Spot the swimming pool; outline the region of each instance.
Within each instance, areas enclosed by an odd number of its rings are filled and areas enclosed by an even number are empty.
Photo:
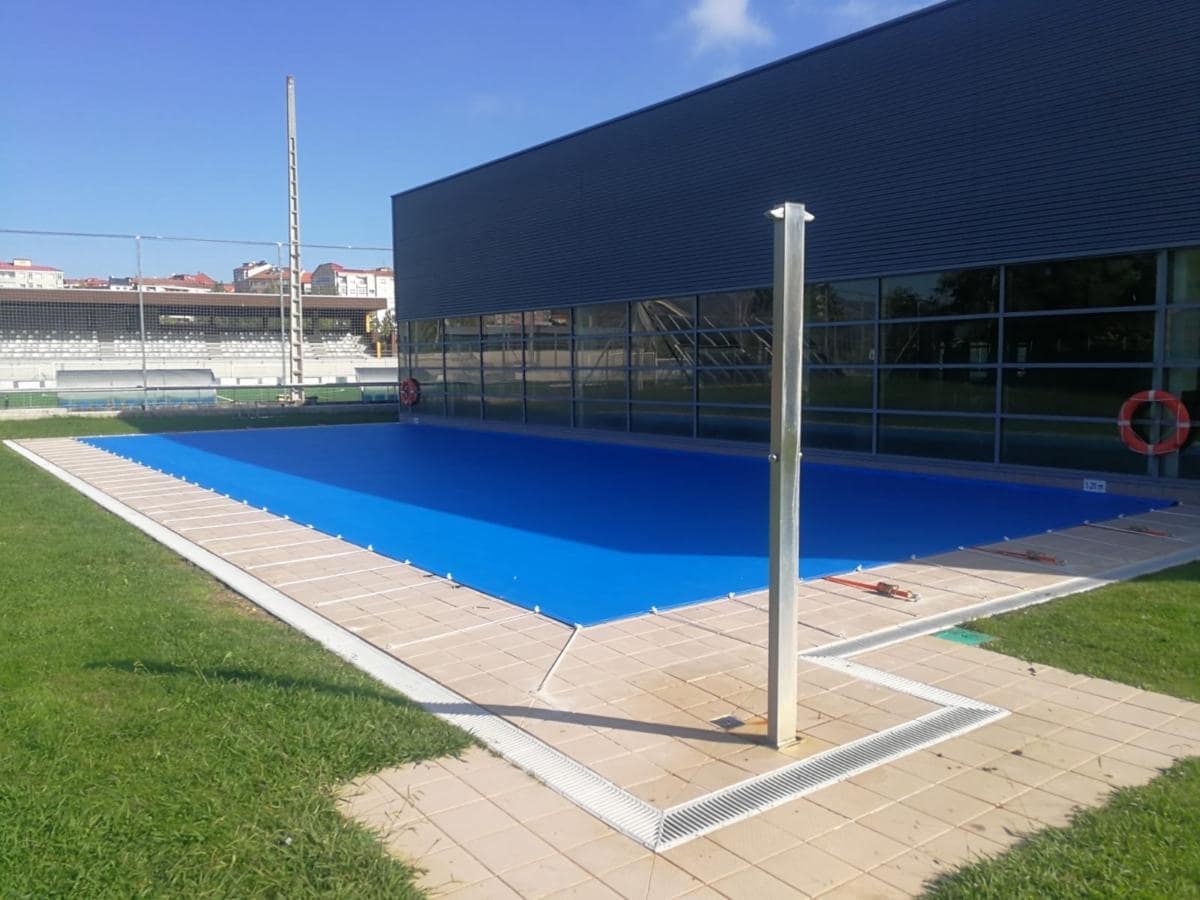
[[[257,505],[417,566],[568,623],[590,624],[766,586],[768,470],[766,458],[587,441],[421,424],[374,424],[89,438],[85,442]],[[1143,511],[1165,503],[1135,498],[979,480],[922,475],[805,462],[802,467],[802,577],[810,578],[954,549]]]

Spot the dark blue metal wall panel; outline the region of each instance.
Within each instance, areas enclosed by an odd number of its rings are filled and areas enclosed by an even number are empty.
[[[771,279],[771,227],[762,214],[781,199],[804,201],[818,218],[809,230],[809,276],[817,280],[1200,243],[1200,0],[960,0],[392,198],[398,312],[404,319],[525,309],[766,285]]]

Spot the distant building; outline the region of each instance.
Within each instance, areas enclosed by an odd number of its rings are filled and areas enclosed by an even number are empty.
[[[394,271],[386,266],[372,269],[356,269],[344,267],[337,263],[330,262],[319,265],[313,272],[312,285],[312,292],[316,294],[368,298],[385,299],[390,309],[394,305]]]
[[[235,293],[277,294],[280,290],[280,280],[284,291],[290,290],[290,270],[272,265],[262,260],[254,262],[247,262],[233,269],[233,289]],[[307,294],[312,292],[312,273],[301,270],[301,293]]]
[[[109,288],[109,279],[103,277],[90,276],[78,278],[68,278],[64,279],[64,287],[68,289],[93,290],[104,290]]]
[[[0,261],[0,288],[17,289],[62,289],[64,285],[64,276],[62,270],[46,266],[34,265],[29,258],[15,258],[9,262]]]
[[[140,280],[143,292],[178,293],[209,293],[217,290],[217,282],[205,273],[198,272],[194,274],[176,273],[165,278],[143,277]],[[109,277],[107,285],[109,289],[133,291],[138,289],[139,280],[135,275],[126,277]]]

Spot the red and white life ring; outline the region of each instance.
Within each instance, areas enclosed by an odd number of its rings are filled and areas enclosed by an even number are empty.
[[[1136,393],[1126,400],[1119,411],[1118,420],[1119,434],[1125,445],[1135,452],[1145,455],[1165,455],[1179,450],[1187,441],[1191,424],[1188,410],[1180,400],[1166,391],[1147,390]],[[1132,426],[1133,415],[1140,405],[1152,402],[1159,402],[1175,417],[1175,426],[1172,432],[1166,437],[1152,445],[1135,432]]]
[[[405,378],[400,384],[399,391],[400,402],[405,406],[410,408],[420,403],[421,391],[419,383],[415,378]]]

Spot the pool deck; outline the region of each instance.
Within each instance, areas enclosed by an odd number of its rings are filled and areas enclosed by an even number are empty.
[[[1075,807],[1099,804],[1114,787],[1144,783],[1178,758],[1200,753],[1200,705],[1028,663],[926,635],[981,614],[1050,599],[1110,580],[1200,557],[1200,508],[1181,507],[873,569],[855,580],[892,583],[921,595],[915,604],[820,580],[799,584],[799,743],[780,753],[757,742],[766,705],[766,594],[752,594],[576,629],[293,522],[68,438],[19,441],[20,451],[136,524],[198,561],[214,558],[252,600],[260,588],[341,641],[369,647],[429,686],[425,706],[466,726],[492,716],[508,730],[475,733],[521,765],[485,751],[370,775],[342,792],[345,812],[379,830],[389,849],[426,869],[423,886],[458,896],[909,896],[932,877],[977,856],[999,852],[1026,832],[1066,822]],[[745,724],[727,728],[713,722],[729,715]],[[1018,558],[1028,550],[1055,562]]]

